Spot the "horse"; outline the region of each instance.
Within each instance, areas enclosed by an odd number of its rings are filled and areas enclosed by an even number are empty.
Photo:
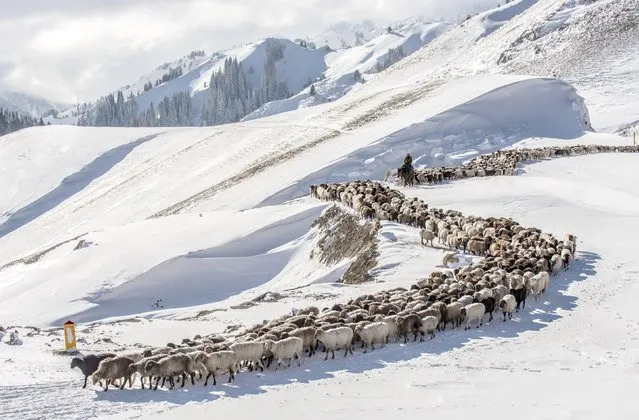
[[[409,186],[413,186],[415,181],[415,173],[414,169],[412,165],[407,167],[405,165],[397,169],[397,178],[403,180],[403,187]]]

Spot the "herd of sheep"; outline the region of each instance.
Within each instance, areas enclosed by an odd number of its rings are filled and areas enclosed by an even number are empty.
[[[517,164],[522,162],[531,161],[555,157],[575,156],[596,153],[611,153],[615,152],[630,153],[639,153],[639,146],[576,145],[574,146],[548,147],[529,149],[516,149],[496,152],[487,155],[483,155],[473,159],[467,163],[456,167],[447,167],[418,169],[414,171],[418,183],[438,183],[447,180],[464,179],[462,178],[507,175],[513,175]]]
[[[462,249],[485,258],[466,266],[432,273],[407,289],[400,287],[360,297],[322,309],[311,307],[248,328],[232,338],[214,334],[185,339],[178,345],[169,342],[166,346],[122,355],[107,353],[74,357],[70,366],[79,368],[84,375],[84,388],[90,375],[94,384],[104,381],[105,392],[111,384],[124,388],[127,382],[131,388],[135,376],[139,375],[141,387],[157,389],[161,381],[173,388],[177,377],[183,387],[188,377],[193,385],[196,377],[205,377],[204,386],[212,376],[214,386],[217,374],[228,373],[230,383],[240,369],[268,369],[273,361],[286,361],[289,367],[294,359],[300,364],[304,353],[311,358],[320,347],[325,353],[324,360],[335,357],[335,351],[343,351],[345,358],[357,345],[366,350],[395,341],[432,337],[448,328],[481,326],[486,316],[492,321],[495,310],[502,313],[504,322],[523,306],[530,295],[536,299],[549,287],[551,276],[568,269],[576,249],[576,237],[568,233],[562,241],[535,228],[526,228],[507,218],[465,216],[456,211],[431,208],[419,199],[406,197],[400,192],[378,182],[358,181],[344,184],[324,184],[311,186],[311,195],[320,200],[337,202],[349,207],[364,218],[395,221],[420,228],[421,243],[435,240],[454,250]],[[467,175],[466,170],[502,173],[511,173],[516,162],[552,156],[611,151],[638,151],[634,148],[598,146],[576,146],[500,152],[474,159],[472,163],[459,168],[441,168],[442,179],[451,178],[451,173]],[[455,259],[455,252],[444,255],[444,266]],[[420,176],[430,176],[436,172],[421,171]]]

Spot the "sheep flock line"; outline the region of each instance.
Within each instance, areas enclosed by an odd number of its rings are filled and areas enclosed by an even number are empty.
[[[419,183],[437,183],[447,180],[453,180],[474,177],[513,175],[517,164],[525,162],[556,157],[563,157],[599,153],[612,153],[616,152],[627,153],[634,153],[639,152],[639,146],[580,145],[566,146],[507,150],[479,156],[462,165],[454,167],[415,169],[415,177]]]
[[[217,384],[216,375],[227,372],[231,383],[239,370],[268,369],[274,360],[279,367],[284,360],[289,368],[294,359],[300,365],[304,352],[311,358],[321,346],[325,356],[335,358],[335,351],[343,351],[345,358],[357,346],[367,350],[393,342],[431,338],[449,328],[482,326],[485,316],[491,322],[495,311],[501,312],[504,323],[523,307],[528,297],[539,298],[550,285],[550,279],[562,270],[568,270],[576,250],[576,236],[568,233],[561,241],[537,228],[524,227],[509,218],[465,216],[459,211],[437,209],[416,198],[407,198],[403,193],[377,181],[355,181],[346,183],[311,185],[312,197],[348,206],[363,218],[394,221],[419,228],[422,245],[436,240],[454,252],[444,254],[443,265],[458,261],[454,253],[460,250],[485,257],[468,265],[450,270],[436,271],[406,289],[402,287],[362,296],[321,309],[312,306],[248,328],[232,337],[215,334],[183,339],[181,344],[169,343],[165,346],[123,354],[106,353],[77,356],[72,359],[71,368],[78,367],[84,375],[84,388],[89,377],[107,390],[112,385],[132,387],[135,376],[139,375],[141,387],[157,390],[161,381],[173,389],[178,378],[183,388],[188,378],[195,385],[195,377],[205,377],[204,386],[213,378],[213,385]],[[639,147],[585,146],[509,150],[479,157],[460,167],[420,170],[417,177],[430,182],[474,176],[513,175],[516,163],[550,157],[613,152],[639,152]]]

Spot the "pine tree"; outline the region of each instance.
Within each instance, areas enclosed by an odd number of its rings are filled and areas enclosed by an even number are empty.
[[[0,108],[0,136],[26,128],[39,125],[44,125],[44,122],[42,118],[37,119],[28,115],[24,115],[14,111],[10,111],[2,108]]]
[[[315,96],[316,94],[316,90],[314,85],[313,83],[310,87],[310,89],[309,93],[311,96]]]
[[[378,62],[376,68],[377,72],[381,72],[406,56],[401,45],[396,48],[389,49],[385,60],[381,63]]]

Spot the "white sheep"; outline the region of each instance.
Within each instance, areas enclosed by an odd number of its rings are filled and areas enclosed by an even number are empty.
[[[171,351],[175,349],[172,348],[167,346],[168,347],[163,347],[157,348],[152,350],[152,355],[156,355],[163,354],[167,355],[170,354]]]
[[[140,374],[140,378],[141,388],[145,390],[144,380],[147,376],[145,369],[146,363],[150,361],[158,361],[162,359],[168,355],[162,354],[158,354],[160,355],[151,356],[143,359],[130,365],[127,369],[126,376],[130,376],[133,377],[136,373]],[[149,376],[149,385],[150,387],[153,379]]]
[[[375,322],[365,325],[359,325],[356,327],[354,332],[359,335],[364,345],[364,353],[366,353],[369,345],[370,345],[374,351],[374,345],[376,342],[382,344],[382,346],[387,342],[389,333],[389,329],[388,325],[384,322]]]
[[[497,303],[498,302],[504,297],[504,296],[508,294],[509,291],[508,288],[503,285],[500,284],[492,288],[492,295]]]
[[[150,361],[145,364],[145,373],[149,376],[156,377],[156,383],[153,390],[157,390],[160,378],[164,378],[168,379],[172,390],[175,385],[174,380],[174,376],[182,376],[182,382],[181,387],[184,387],[186,379],[186,374],[190,375],[192,384],[194,384],[194,372],[200,370],[201,368],[192,358],[184,354],[174,354],[157,361]]]
[[[131,383],[131,377],[127,375],[127,369],[134,361],[127,357],[120,356],[120,357],[109,358],[102,360],[98,366],[98,368],[92,375],[92,381],[94,385],[101,380],[106,380],[104,391],[108,391],[109,384],[113,381],[119,379],[124,378],[120,387],[121,391],[124,387],[127,380]]]
[[[529,293],[537,300],[540,295],[544,292],[550,281],[548,272],[543,271],[535,275],[531,278],[529,282]]]
[[[468,251],[477,255],[483,255],[486,253],[487,245],[486,247],[486,242],[483,240],[474,238],[469,240],[466,247]]]
[[[352,347],[353,331],[350,327],[344,326],[346,327],[339,327],[328,331],[318,330],[315,335],[315,339],[323,344],[326,354],[325,360],[327,360],[329,351],[332,352],[332,359],[334,359],[335,355],[334,351],[338,349],[345,349],[344,358],[348,355],[349,351],[353,355]]]
[[[264,370],[264,367],[262,363],[262,358],[264,354],[264,342],[254,342],[246,341],[244,342],[239,342],[232,344],[229,348],[237,354],[238,363],[246,362],[251,364],[250,368],[251,370],[256,366],[260,368],[260,372]]]
[[[424,225],[425,230],[431,231],[432,233],[436,233],[438,228],[437,227],[437,222],[433,219],[432,218],[427,220],[426,221]]]
[[[561,254],[562,266],[564,270],[568,270],[569,265],[572,260],[572,254],[569,249],[565,248],[561,250]]]
[[[489,297],[493,296],[493,294],[492,289],[487,288],[483,288],[474,294],[473,297],[477,299],[479,301],[481,301]]]
[[[188,356],[195,362],[196,362],[196,370],[199,374],[199,378],[197,379],[201,379],[203,375],[207,375],[208,371],[204,366],[203,364],[199,363],[196,359],[203,354],[207,355],[211,353],[203,350],[195,350],[197,351],[192,351],[186,354]],[[209,346],[208,346],[204,348],[206,348],[211,346]]]
[[[229,372],[229,383],[235,379],[235,373],[237,369],[238,357],[234,351],[228,350],[223,351],[220,351],[209,354],[204,352],[198,353],[195,357],[196,362],[202,365],[207,371],[207,375],[203,386],[207,386],[209,377],[213,376],[213,385],[216,386],[216,372]]]
[[[457,301],[461,303],[464,307],[469,305],[473,303],[473,298],[472,296],[464,295],[464,296],[459,297]]]
[[[315,354],[316,347],[315,349],[316,342],[314,338],[316,332],[316,328],[311,326],[299,328],[288,333],[288,337],[297,337],[302,339],[303,343],[304,349],[308,349],[309,353],[309,358]]]
[[[121,356],[130,358],[131,359],[136,363],[140,361],[144,358],[143,354],[138,352],[129,352],[131,353],[126,353],[121,355]]]
[[[446,307],[446,319],[443,326],[445,331],[447,323],[451,322],[454,328],[460,324],[461,320],[460,318],[461,310],[465,305],[461,301],[449,303]],[[469,295],[470,300],[471,301],[467,303],[472,303],[472,299]]]
[[[577,236],[570,234],[565,234],[564,239],[564,244],[565,248],[569,243],[569,250],[570,248],[572,255],[573,253],[573,256],[576,251]]]
[[[460,247],[461,243],[461,239],[457,236],[452,233],[447,236],[446,246],[452,249],[457,249]]]
[[[433,245],[433,241],[435,237],[435,235],[433,231],[426,229],[421,229],[420,232],[420,241],[422,245],[426,245],[429,241],[432,247]]]
[[[390,338],[393,337],[396,342],[398,338],[399,329],[396,322],[397,315],[393,315],[385,316],[381,314],[375,317],[375,322],[383,322],[387,324],[389,331],[386,342],[387,344],[390,342]]]
[[[466,322],[465,330],[470,329],[470,324],[474,321],[478,321],[477,329],[478,327],[483,325],[482,320],[485,313],[485,306],[481,303],[473,303],[466,306],[461,310],[460,315]]]
[[[524,281],[524,285],[529,288],[530,282],[534,275],[534,273],[528,271],[523,274]]]
[[[516,299],[512,294],[508,294],[501,298],[498,305],[503,314],[503,321],[506,322],[506,315],[510,319],[512,319],[512,314],[515,310],[517,305]]]
[[[552,274],[556,276],[560,271],[562,267],[562,260],[560,255],[558,254],[553,254],[550,261],[551,270]]]
[[[575,244],[571,241],[568,240],[563,242],[563,247],[566,248],[571,251],[572,254],[574,254],[575,250]]]
[[[435,338],[435,331],[439,323],[439,318],[432,316],[427,316],[421,319],[421,324],[418,330],[421,332],[422,336],[419,341],[423,341],[423,335],[428,334],[431,338]]]
[[[447,240],[449,235],[449,231],[447,229],[443,228],[440,228],[438,234],[438,243],[441,244],[445,245],[447,244]]]
[[[273,356],[277,361],[278,367],[283,359],[287,359],[288,363],[287,367],[290,367],[292,359],[298,359],[298,366],[301,366],[301,358],[303,351],[303,340],[298,337],[289,337],[278,341],[266,340],[265,343],[265,348],[273,354]]]
[[[511,275],[508,280],[509,280],[509,289],[519,289],[523,287],[524,287],[524,280],[523,276],[514,274],[516,275]]]

